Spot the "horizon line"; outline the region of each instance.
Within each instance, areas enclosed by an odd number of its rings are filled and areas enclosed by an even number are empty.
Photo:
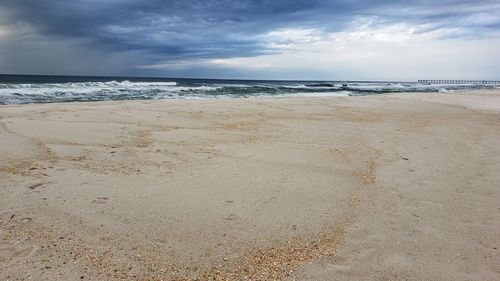
[[[315,82],[367,82],[380,83],[389,82],[412,83],[426,83],[423,81],[463,81],[480,82],[484,81],[489,82],[500,82],[500,80],[484,79],[459,79],[461,78],[453,79],[417,79],[412,81],[404,80],[351,80],[343,79],[337,80],[333,79],[327,80],[298,79],[260,79],[238,78],[213,78],[191,77],[171,77],[151,76],[111,75],[76,75],[72,74],[68,75],[60,74],[27,74],[5,73],[0,73],[0,76],[21,76],[44,77],[62,77],[77,78],[81,77],[96,78],[114,78],[127,79],[127,78],[134,79],[163,79],[196,80],[214,80],[237,81],[257,81],[280,82],[298,82],[302,81]]]

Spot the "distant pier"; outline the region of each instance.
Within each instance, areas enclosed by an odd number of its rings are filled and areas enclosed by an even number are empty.
[[[500,81],[484,80],[418,80],[418,83],[438,84],[500,84]]]

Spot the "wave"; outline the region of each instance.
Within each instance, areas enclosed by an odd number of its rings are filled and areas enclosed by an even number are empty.
[[[208,80],[198,81],[185,80],[156,82],[126,81],[98,81],[55,83],[12,83],[0,84],[0,104],[50,103],[55,102],[88,101],[123,100],[146,99],[176,99],[221,98],[240,98],[270,96],[353,96],[400,92],[443,92],[467,89],[483,88],[487,86],[466,84],[433,85],[418,83],[381,82],[351,82],[347,83],[331,82],[312,82],[308,83],[292,82],[271,82],[248,81],[237,83],[218,80],[213,82]]]

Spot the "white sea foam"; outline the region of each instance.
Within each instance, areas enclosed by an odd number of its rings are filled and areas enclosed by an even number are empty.
[[[334,82],[311,82],[310,84],[297,82],[259,82],[255,81],[241,82],[227,82],[219,80],[215,81],[205,80],[201,81],[191,80],[179,80],[179,82],[174,81],[158,82],[112,81],[103,82],[99,81],[58,83],[21,83],[0,84],[0,104],[40,103],[55,102],[83,101],[143,99],[188,99],[211,98],[231,98],[271,96],[306,96],[315,97],[338,96],[353,96],[395,92],[443,92],[464,89],[471,89],[485,86],[466,84],[458,84],[441,85],[413,83],[387,82],[350,82],[346,83]]]
[[[274,96],[287,97],[344,97],[352,95],[352,92],[348,91],[333,91],[331,92],[300,92],[289,94],[284,94],[276,95]]]

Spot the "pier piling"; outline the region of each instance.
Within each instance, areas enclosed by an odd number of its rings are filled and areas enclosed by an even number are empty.
[[[500,85],[500,81],[490,80],[418,80],[418,83],[438,84],[482,84],[480,85],[489,84],[493,84]]]

